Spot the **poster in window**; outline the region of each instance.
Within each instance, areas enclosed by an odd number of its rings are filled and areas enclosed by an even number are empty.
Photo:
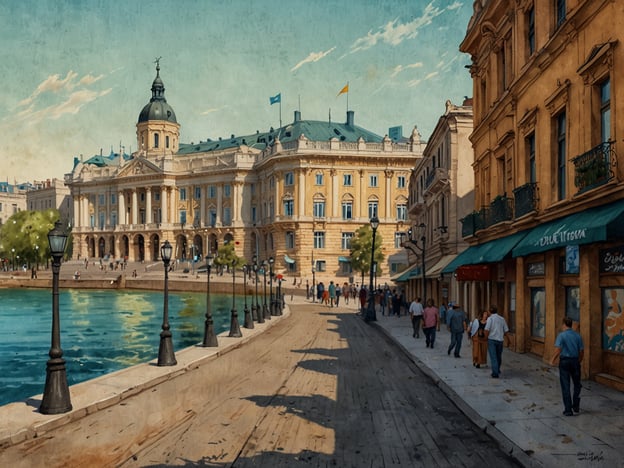
[[[622,308],[624,304],[624,288],[617,287],[611,288],[602,288],[603,320],[603,349],[609,351],[624,353],[624,316],[622,313]]]
[[[565,288],[566,294],[566,316],[572,318],[572,320],[578,324],[580,321],[580,288],[577,286],[569,286]]]
[[[565,274],[579,274],[579,245],[567,245],[566,248],[566,253]]]
[[[531,288],[531,336],[539,338],[544,338],[545,334],[545,288]]]

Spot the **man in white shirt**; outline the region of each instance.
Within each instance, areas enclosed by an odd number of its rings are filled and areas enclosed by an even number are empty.
[[[409,308],[409,312],[411,319],[413,327],[413,337],[419,338],[419,336],[421,325],[421,321],[423,317],[423,313],[424,309],[421,302],[421,298],[419,296],[416,300],[412,301]]]
[[[508,326],[504,318],[497,313],[497,308],[493,305],[490,309],[490,315],[486,321],[485,330],[485,335],[488,340],[488,352],[490,359],[492,369],[491,378],[499,378],[500,371],[500,367],[502,363],[502,354],[504,341],[504,337],[508,334],[509,330]]]

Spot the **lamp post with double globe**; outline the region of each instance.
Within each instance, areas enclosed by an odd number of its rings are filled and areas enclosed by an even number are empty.
[[[314,265],[313,265],[311,270],[312,272],[313,279],[312,286],[312,294],[313,302],[316,302],[316,284],[315,277],[316,269]]]
[[[165,275],[164,278],[164,296],[163,317],[162,330],[160,334],[160,341],[157,365],[160,366],[172,366],[177,364],[173,348],[172,335],[170,328],[168,312],[168,271],[173,250],[172,246],[167,239],[161,247],[161,256],[164,266]]]
[[[255,279],[255,304],[256,316],[258,323],[263,323],[265,322],[264,318],[264,314],[258,301],[258,269],[257,256],[254,255],[253,260],[253,265],[252,265],[254,273]]]
[[[210,281],[211,269],[214,262],[214,258],[210,253],[206,256],[207,286],[205,324],[204,337],[202,346],[207,347],[218,347],[218,340],[214,330],[214,324],[212,314],[210,291]]]
[[[269,273],[270,295],[270,315],[276,315],[276,309],[275,300],[273,294],[273,277],[274,275],[273,270],[274,258],[271,256],[269,259]]]
[[[61,262],[65,249],[67,240],[67,235],[61,227],[61,221],[56,221],[55,226],[48,234],[48,238],[52,260],[52,270],[53,274],[52,289],[52,322],[51,345],[49,352],[49,359],[46,365],[46,379],[43,396],[39,411],[44,414],[58,414],[70,411],[72,407],[66,374],[65,361],[62,357],[63,353],[61,348],[60,335],[59,300],[59,277]]]
[[[263,270],[263,283],[264,287],[263,302],[263,314],[265,319],[270,319],[271,317],[267,303],[266,279],[266,273],[268,265],[268,261],[267,260],[263,260],[262,264]]]

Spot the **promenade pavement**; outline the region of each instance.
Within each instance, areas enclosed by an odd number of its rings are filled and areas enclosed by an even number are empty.
[[[624,467],[624,394],[593,381],[582,381],[581,412],[573,417],[564,417],[560,390],[558,370],[533,355],[516,353],[504,348],[500,379],[491,378],[489,365],[478,369],[472,366],[472,349],[467,339],[463,340],[460,359],[446,353],[451,336],[444,325],[437,334],[434,349],[426,348],[424,334],[418,339],[413,337],[409,316],[384,316],[377,312],[377,321],[373,323],[395,340],[438,385],[472,420],[504,445],[509,441],[523,451],[529,457],[519,457],[519,461],[532,466],[557,467]]]

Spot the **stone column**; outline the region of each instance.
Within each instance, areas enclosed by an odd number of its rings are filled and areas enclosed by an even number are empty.
[[[339,218],[339,203],[340,201],[338,196],[339,192],[339,182],[337,172],[335,169],[330,170],[331,184],[332,191],[330,195],[332,201],[331,206],[331,213],[326,214],[328,217]]]
[[[209,188],[207,185],[200,193],[200,218],[199,220],[200,226],[206,226],[207,221],[206,218],[206,202],[209,192]]]
[[[146,224],[150,224],[153,223],[152,212],[152,193],[151,186],[150,188],[149,186],[145,188],[146,194],[145,193],[146,199]]]
[[[131,217],[131,221],[132,225],[137,225],[138,223],[138,198],[137,189],[133,189],[132,192],[132,198]]]
[[[118,193],[118,203],[119,211],[118,216],[119,220],[119,224],[123,225],[127,224],[126,222],[126,218],[125,197],[124,193],[121,189]]]
[[[218,186],[217,184],[217,199],[216,222],[216,226],[221,226],[222,224],[222,212],[221,212],[223,205],[223,187],[220,183]]]
[[[161,224],[165,224],[169,223],[168,212],[168,196],[167,192],[168,190],[167,186],[163,186],[161,189]]]
[[[81,216],[80,197],[79,195],[73,197],[74,213],[74,218],[72,222],[75,228],[81,227],[82,225],[82,221],[80,217]]]

